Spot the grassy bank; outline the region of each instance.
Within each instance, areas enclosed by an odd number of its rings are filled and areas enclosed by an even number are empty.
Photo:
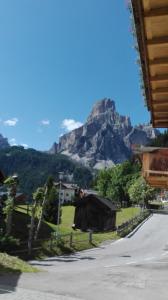
[[[39,271],[37,269],[29,265],[29,264],[22,260],[16,257],[8,255],[9,254],[4,253],[0,253],[0,273],[4,273],[8,272],[13,273],[21,273],[25,272],[30,273]]]
[[[62,246],[64,251],[66,250],[69,251],[69,250],[74,251],[78,251],[90,248],[94,246],[97,246],[106,241],[117,239],[119,238],[116,231],[98,233],[94,233],[93,236],[93,245],[89,243],[89,240],[88,233],[81,233],[80,230],[76,230],[78,231],[73,232],[73,237],[75,242],[72,248],[70,250],[69,243],[69,239],[65,238],[62,238],[62,245],[60,242],[60,246]],[[74,211],[75,210],[73,206],[65,206],[64,208],[63,206],[62,217],[62,222],[60,226],[59,227],[59,233],[65,235],[65,234],[69,234],[73,231],[71,227],[73,223]],[[140,208],[136,207],[132,207],[130,208],[125,208],[120,210],[122,211],[117,212],[117,216],[116,225],[120,225],[124,222],[134,217],[140,213]],[[57,226],[52,224],[48,223],[55,231],[57,230]],[[60,249],[57,249],[58,253],[60,253]]]
[[[116,232],[110,232],[94,233],[93,238],[92,245],[89,241],[89,233],[85,233],[78,230],[74,232],[71,227],[73,223],[74,213],[75,208],[72,206],[66,206],[62,208],[62,222],[59,227],[50,223],[45,222],[46,226],[51,229],[51,231],[59,232],[61,238],[55,242],[52,243],[52,248],[50,241],[42,243],[42,249],[33,254],[33,256],[38,257],[48,256],[53,255],[58,255],[86,249],[96,246],[98,246],[103,242],[111,240],[118,239],[119,237]],[[139,214],[141,208],[135,207],[131,207],[129,208],[125,208],[120,210],[117,214],[117,218],[116,223],[117,226]],[[70,233],[73,232],[73,243],[70,248]],[[19,212],[26,213],[24,206],[18,208]],[[43,231],[42,238],[49,238],[48,234],[45,236]]]

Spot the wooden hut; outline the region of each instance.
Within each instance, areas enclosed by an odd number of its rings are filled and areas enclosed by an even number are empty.
[[[79,229],[83,231],[87,231],[91,230],[95,232],[107,231],[111,230],[115,230],[116,226],[116,218],[117,206],[108,199],[102,198],[94,194],[89,194],[85,196],[76,200],[74,204],[76,206],[75,210],[74,221],[73,229]]]

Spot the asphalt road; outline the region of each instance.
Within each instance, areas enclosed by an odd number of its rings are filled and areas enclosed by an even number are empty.
[[[13,276],[0,276],[0,299],[7,300],[35,300],[39,298],[41,300],[105,300],[145,300],[168,300],[168,288],[167,284],[168,276],[168,215],[158,215],[156,214],[147,220],[131,237],[112,242],[98,248],[85,251],[68,256],[55,257],[46,259],[42,261],[35,261],[31,264],[42,268],[42,272],[34,274],[23,274],[19,277]]]

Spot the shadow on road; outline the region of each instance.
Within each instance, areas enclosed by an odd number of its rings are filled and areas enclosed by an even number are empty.
[[[0,295],[4,294],[11,293],[14,291],[17,286],[19,278],[21,274],[19,271],[14,273],[13,274],[13,270],[9,268],[4,268],[4,266],[0,265]]]
[[[95,258],[90,256],[78,256],[80,257],[73,255],[69,255],[71,256],[65,256],[50,258],[42,260],[36,262],[35,260],[35,262],[31,262],[31,265],[48,266],[52,266],[52,262],[60,262],[60,263],[62,262],[69,263],[78,261],[83,260],[95,260]]]

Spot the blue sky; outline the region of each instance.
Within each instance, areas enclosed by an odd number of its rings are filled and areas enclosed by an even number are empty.
[[[58,141],[59,136],[68,130],[78,126],[86,120],[95,102],[106,97],[115,100],[117,110],[120,114],[129,115],[133,124],[151,121],[149,115],[145,107],[139,86],[138,66],[136,64],[136,54],[133,48],[134,43],[130,31],[130,19],[125,0],[4,0],[0,0],[0,38],[1,42],[0,53],[0,132],[9,139],[11,144],[24,144],[32,148],[43,150],[49,149],[54,141]]]

